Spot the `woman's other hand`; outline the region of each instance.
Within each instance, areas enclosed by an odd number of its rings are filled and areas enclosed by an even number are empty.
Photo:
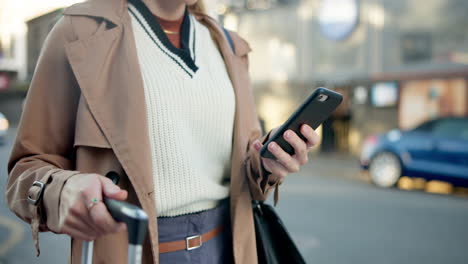
[[[68,179],[62,190],[60,204],[60,232],[69,235],[74,238],[82,240],[91,241],[101,236],[112,233],[123,231],[127,228],[124,223],[118,223],[112,218],[105,205],[102,201],[103,197],[119,200],[126,200],[128,193],[124,190],[122,190],[109,179],[97,174],[79,174]]]
[[[276,160],[262,157],[262,162],[265,169],[271,173],[271,180],[282,182],[288,174],[298,172],[301,166],[305,165],[308,161],[308,153],[312,147],[318,144],[320,139],[317,133],[308,125],[304,124],[300,129],[301,134],[308,140],[306,141],[302,140],[293,130],[287,130],[283,135],[284,139],[294,148],[294,155],[291,155],[284,151],[277,143],[273,142],[269,143],[268,146],[269,151],[276,157]],[[253,142],[254,147],[258,152],[263,147],[262,143],[258,140]],[[274,134],[278,128],[274,128],[271,134]]]

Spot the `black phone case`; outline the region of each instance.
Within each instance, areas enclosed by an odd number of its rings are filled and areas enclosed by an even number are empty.
[[[327,119],[336,109],[342,101],[342,95],[328,89],[320,87],[313,91],[311,95],[306,100],[291,116],[273,135],[270,135],[270,139],[265,144],[260,151],[260,156],[267,158],[275,159],[275,156],[269,151],[267,147],[270,142],[275,141],[284,150],[292,156],[294,153],[294,148],[284,139],[283,135],[286,130],[290,129],[297,133],[299,137],[306,141],[306,138],[301,134],[300,129],[301,125],[307,124],[315,129]],[[328,96],[327,100],[322,102],[318,100],[320,95],[324,95]]]

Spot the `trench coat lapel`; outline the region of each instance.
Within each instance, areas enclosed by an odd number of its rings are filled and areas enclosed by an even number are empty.
[[[94,6],[87,9],[87,5],[67,8],[64,15],[92,16],[105,19],[114,24],[112,28],[106,30],[106,26],[100,26],[97,33],[87,39],[79,40],[67,44],[65,48],[69,62],[91,113],[98,124],[133,186],[141,205],[148,215],[149,223],[149,237],[152,244],[152,252],[156,259],[159,254],[157,245],[158,239],[156,205],[154,198],[154,188],[152,174],[152,163],[147,120],[143,81],[141,75],[130,19],[126,10],[127,1],[117,0],[101,0],[96,2],[102,1],[102,8]]]
[[[110,145],[132,184],[142,206],[149,216],[150,240],[156,244],[158,240],[156,206],[154,199],[154,188],[152,176],[152,165],[150,145],[147,124],[146,108],[143,82],[139,66],[130,19],[127,12],[113,12],[108,10],[116,4],[109,3],[102,6],[103,10],[81,8],[72,8],[65,11],[64,15],[79,15],[94,16],[102,18],[103,13],[108,21],[114,24],[112,28],[108,29],[105,23],[101,25],[96,33],[87,39],[79,40],[66,45],[66,53],[70,64],[91,113]],[[153,256],[158,256],[157,247],[152,246]],[[126,11],[126,4],[119,9]],[[109,2],[116,0],[100,0]]]
[[[151,175],[151,164],[147,126],[144,91],[138,64],[135,57],[128,56],[133,50],[125,34],[129,33],[125,25],[119,25],[114,28],[88,40],[81,40],[67,45],[66,50],[69,61],[79,84],[83,95],[93,116],[99,125],[131,180],[139,190],[144,190],[148,193],[153,191],[152,180],[142,175]]]
[[[135,189],[144,190],[148,193],[153,191],[152,177],[144,177],[144,175],[151,175],[151,163],[147,125],[144,91],[139,66],[135,52],[134,44],[128,34],[132,33],[128,23],[121,23],[112,28],[88,39],[75,41],[66,46],[66,52],[70,63],[89,108],[122,165],[135,186]]]
[[[122,15],[126,10],[126,0],[95,0],[91,1],[87,1],[73,5],[65,9],[63,13],[64,15],[68,15],[87,16],[99,18],[104,18],[107,20],[116,24],[120,23]]]

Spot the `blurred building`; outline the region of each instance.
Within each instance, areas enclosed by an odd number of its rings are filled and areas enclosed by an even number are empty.
[[[35,69],[41,50],[43,44],[48,34],[59,19],[62,15],[63,9],[58,9],[48,13],[32,19],[26,22],[28,30],[27,33],[27,78],[31,79]]]
[[[468,15],[468,0],[429,0],[425,1],[413,0],[250,0],[242,1],[220,0],[218,11],[225,27],[236,30],[248,40],[254,51],[250,56],[250,68],[258,100],[259,112],[268,128],[280,125],[303,99],[318,85],[336,89],[345,95],[346,100],[334,116],[322,126],[322,150],[341,151],[355,153],[359,152],[361,143],[367,135],[383,132],[395,128],[410,128],[423,121],[434,117],[450,115],[468,115]]]
[[[32,56],[28,53],[27,46],[32,42],[31,33],[27,40],[27,27],[26,22],[32,18],[40,16],[58,8],[62,8],[69,5],[79,2],[84,0],[43,0],[39,1],[33,0],[0,0],[0,91],[9,89],[15,81],[27,82],[31,76],[31,68],[28,64],[29,57]],[[37,42],[42,42],[44,39],[38,39]]]
[[[5,6],[5,0],[0,1],[0,92],[8,90],[10,87],[12,82],[19,76],[20,78],[25,76],[25,64],[24,64],[26,53],[24,42],[25,37],[19,29],[18,24],[13,21],[8,19],[9,17],[4,8]]]

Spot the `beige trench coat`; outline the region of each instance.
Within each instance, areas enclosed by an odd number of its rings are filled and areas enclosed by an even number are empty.
[[[126,0],[92,0],[69,7],[47,38],[34,75],[8,168],[9,176],[6,194],[9,206],[18,216],[32,225],[33,237],[38,248],[38,231],[50,231],[58,233],[65,214],[59,210],[61,189],[68,178],[81,173],[97,173],[103,175],[112,170],[124,175],[119,186],[129,191],[128,201],[142,207],[149,216],[149,231],[144,247],[143,263],[158,263],[158,232],[147,124],[144,91]],[[248,44],[235,33],[230,33],[236,48],[233,52],[221,28],[208,16],[196,15],[197,19],[208,28],[223,57],[235,91],[236,104],[230,189],[233,238],[233,251],[236,263],[257,263],[255,235],[251,205],[251,198],[264,200],[268,192],[281,183],[261,170],[260,159],[257,153],[248,151],[251,142],[262,136],[256,112],[248,74],[247,54],[250,50]],[[99,238],[95,242],[94,263],[126,263],[127,236],[124,232]],[[35,206],[27,202],[28,195],[33,198],[37,197],[39,188],[32,185],[35,180],[47,183],[42,202]],[[82,241],[72,239],[71,263],[80,263]]]

